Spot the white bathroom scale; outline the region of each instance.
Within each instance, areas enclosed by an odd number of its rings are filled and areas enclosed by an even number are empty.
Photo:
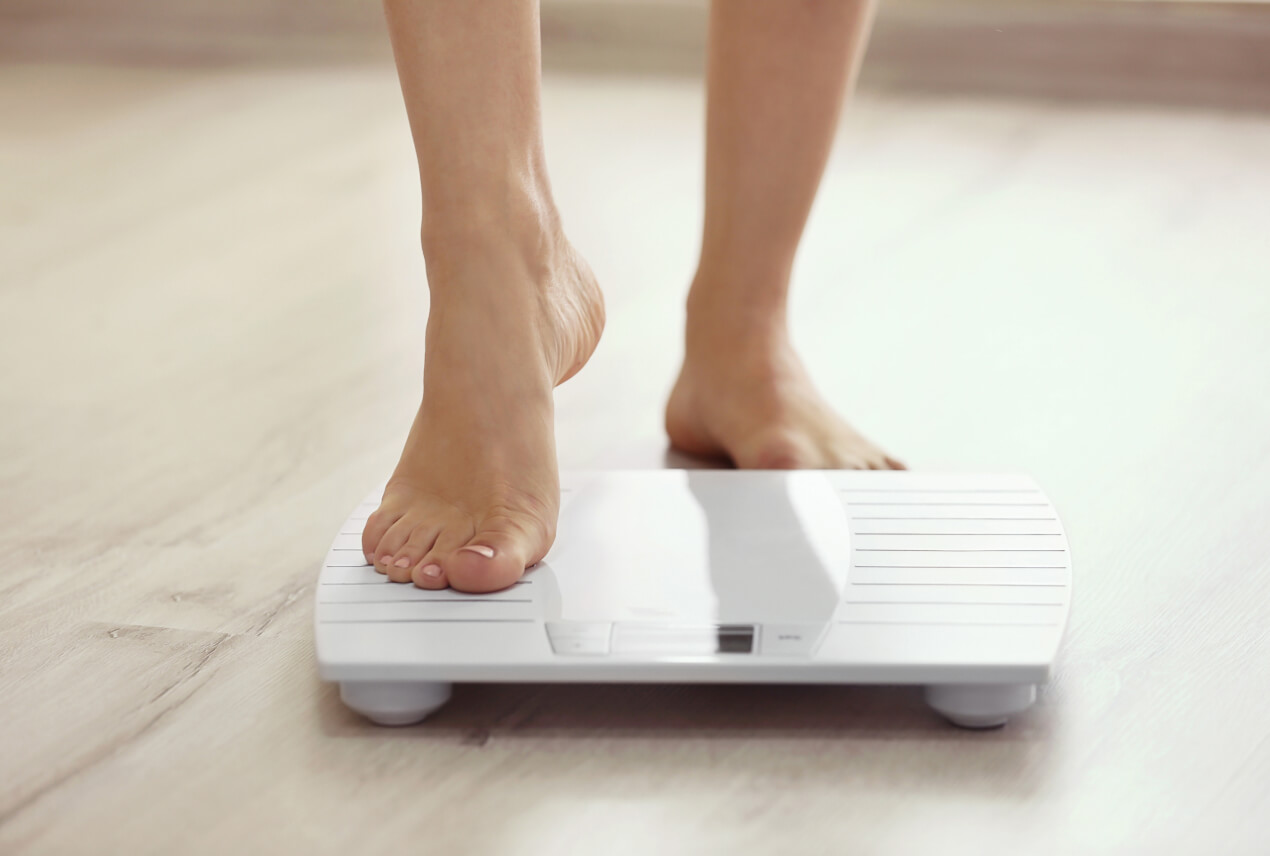
[[[321,678],[340,683],[343,702],[378,724],[403,725],[418,722],[446,702],[454,682],[616,682],[924,685],[926,702],[957,726],[992,728],[1027,709],[1049,677],[1067,617],[1071,591],[1071,557],[1059,516],[1042,490],[1028,477],[873,471],[649,470],[563,473],[558,537],[548,555],[513,586],[490,595],[428,590],[391,582],[364,562],[360,538],[365,519],[380,501],[378,491],[355,509],[327,554],[316,592],[316,647]]]

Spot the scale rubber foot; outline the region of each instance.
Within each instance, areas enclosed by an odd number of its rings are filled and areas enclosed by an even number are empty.
[[[925,698],[928,705],[952,723],[966,729],[989,729],[1003,726],[1010,718],[1030,708],[1036,699],[1036,684],[990,684],[934,685],[926,687]]]
[[[345,705],[379,725],[390,726],[403,726],[418,723],[445,704],[451,696],[451,683],[345,681],[340,684],[340,696]]]

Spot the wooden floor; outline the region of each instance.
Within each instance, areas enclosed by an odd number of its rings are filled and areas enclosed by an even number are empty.
[[[12,64],[0,66],[0,364],[0,853],[845,853],[1266,854],[1270,845],[1270,269],[1270,116],[863,95],[850,113],[798,266],[793,326],[816,379],[856,424],[918,469],[1032,472],[1062,510],[1076,558],[1076,603],[1060,667],[1038,708],[997,733],[965,733],[936,720],[913,689],[466,686],[424,726],[388,731],[360,722],[314,674],[311,597],[319,563],[344,515],[392,466],[417,401],[426,305],[409,137],[391,68],[369,64],[186,68]],[[550,76],[545,100],[549,155],[566,224],[606,285],[611,322],[592,365],[558,392],[560,458],[565,467],[681,467],[664,448],[659,411],[678,361],[681,303],[698,241],[702,94],[692,81]]]

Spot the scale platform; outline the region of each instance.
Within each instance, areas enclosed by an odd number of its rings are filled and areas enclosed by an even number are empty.
[[[866,471],[645,470],[562,473],[562,508],[555,545],[517,584],[497,593],[471,594],[392,583],[364,562],[360,530],[380,499],[376,492],[354,510],[326,556],[316,591],[316,654],[322,679],[340,682],[343,702],[378,724],[403,725],[420,721],[447,701],[453,682],[615,682],[924,685],[927,703],[957,726],[995,728],[1029,707],[1048,678],[1066,623],[1071,593],[1071,557],[1058,513],[1029,477]]]

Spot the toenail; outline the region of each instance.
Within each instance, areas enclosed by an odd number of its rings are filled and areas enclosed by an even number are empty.
[[[409,567],[411,563],[409,559],[405,557],[401,557],[394,562],[394,566],[398,568],[404,568]]]
[[[442,569],[438,564],[428,564],[422,568],[422,574],[429,577],[435,578],[440,576]]]
[[[481,545],[467,545],[459,549],[475,552],[488,558],[493,558],[495,554],[494,549],[490,547]]]

